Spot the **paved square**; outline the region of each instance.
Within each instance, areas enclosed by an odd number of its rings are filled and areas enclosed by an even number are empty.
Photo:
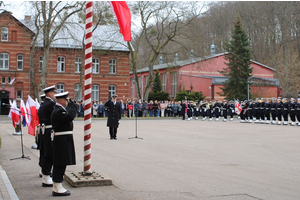
[[[112,178],[114,186],[73,188],[66,181],[63,185],[71,191],[70,199],[153,199],[166,200],[173,199],[246,200],[256,199],[289,200],[300,199],[300,127],[241,123],[237,120],[224,122],[194,120],[184,121],[178,118],[171,118],[148,120],[138,118],[138,136],[144,139],[127,139],[135,136],[135,120],[122,119],[118,131],[118,140],[110,140],[106,120],[92,120],[92,170],[101,173]],[[24,150],[25,156],[30,156],[31,160],[18,160],[12,161],[8,159],[21,156],[20,136],[11,136],[14,131],[10,119],[5,119],[0,121],[0,132],[2,139],[2,145],[0,153],[0,163],[6,172],[17,194],[20,199],[54,199],[51,195],[51,188],[41,188],[41,180],[38,176],[38,150],[30,149],[35,139],[26,133],[28,128],[24,128]],[[77,166],[67,166],[67,172],[79,172],[83,170],[83,120],[75,120],[74,135],[76,148]]]

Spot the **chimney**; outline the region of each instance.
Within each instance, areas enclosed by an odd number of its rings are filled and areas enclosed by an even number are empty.
[[[31,16],[27,15],[26,14],[24,19],[27,20],[31,20]]]
[[[211,55],[214,55],[215,53],[215,45],[213,43],[211,46]]]
[[[178,54],[176,52],[175,55],[174,62],[178,61]]]
[[[163,59],[161,55],[159,58],[159,64],[163,64]]]
[[[190,57],[192,60],[194,57],[194,52],[195,51],[191,50]]]

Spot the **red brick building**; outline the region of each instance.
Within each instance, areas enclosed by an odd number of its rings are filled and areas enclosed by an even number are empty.
[[[191,55],[190,59],[186,60],[180,61],[175,57],[174,62],[170,63],[163,63],[161,57],[160,64],[154,66],[154,71],[159,70],[162,82],[162,87],[163,91],[168,92],[171,98],[175,98],[176,94],[179,90],[184,88],[186,91],[190,91],[192,85],[193,91],[198,92],[202,91],[206,98],[206,100],[217,99],[221,100],[225,98],[217,93],[221,92],[220,88],[228,78],[218,72],[228,67],[225,64],[224,53],[219,54],[213,54],[210,56],[195,58]],[[279,80],[274,78],[274,74],[275,70],[258,62],[252,61],[251,67],[253,67],[252,76],[250,80],[251,83],[250,90],[252,97],[276,97],[281,96],[282,91],[279,82]],[[149,77],[149,72],[148,68],[144,68],[139,70],[138,71],[139,83],[143,93],[144,92],[146,83]],[[130,96],[136,98],[136,89],[133,83],[133,75],[131,71],[130,78],[131,78],[130,89]]]
[[[35,29],[29,16],[23,20],[18,20],[9,12],[3,10],[0,14],[1,41],[0,39],[0,75],[1,79],[0,92],[0,101],[2,102],[0,107],[0,114],[6,114],[7,110],[2,103],[8,103],[9,99],[26,100],[28,95],[34,98],[33,89],[31,85],[30,74],[30,52],[32,39],[35,35]],[[123,39],[121,34],[111,26],[99,26],[93,33],[93,51],[92,94],[92,100],[106,101],[111,95],[116,93],[122,98],[128,98],[129,91],[127,85],[129,81],[129,52]],[[60,30],[51,46],[48,65],[48,71],[46,81],[47,86],[56,85],[58,92],[70,91],[69,95],[72,99],[83,100],[83,89],[79,88],[80,80],[80,66],[84,66],[84,60],[82,60],[82,40],[84,36],[84,24],[78,24],[66,23],[62,29]],[[40,37],[37,44],[38,49],[34,55],[35,73],[35,81],[38,85],[41,75],[41,69],[43,57],[43,41]],[[83,72],[82,84],[84,87],[84,74]],[[9,82],[15,78],[15,80],[11,86]]]

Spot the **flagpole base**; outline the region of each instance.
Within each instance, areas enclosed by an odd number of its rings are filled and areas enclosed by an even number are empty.
[[[71,172],[65,172],[65,179],[71,186],[76,187],[80,187],[99,186],[108,186],[112,185],[112,179],[100,173],[92,172],[92,173],[87,175],[82,172],[75,173]]]
[[[12,133],[12,135],[23,135],[23,133],[21,132],[16,132]]]

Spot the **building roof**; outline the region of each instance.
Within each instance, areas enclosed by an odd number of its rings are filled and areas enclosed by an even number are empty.
[[[25,29],[33,36],[35,33],[25,25],[17,19],[12,15],[12,12],[5,10],[1,10],[0,8],[0,16],[3,15],[7,15],[12,18],[12,19],[16,21],[16,23]]]
[[[127,42],[124,41],[122,36],[116,26],[108,25],[100,25],[93,31],[93,49],[109,50],[116,51],[130,51],[127,47]],[[69,22],[65,22],[64,26],[60,29],[56,36],[51,44],[51,48],[60,48],[77,49],[75,48],[82,49],[82,41],[84,36],[85,30],[85,24],[75,23]],[[35,33],[37,33],[33,20],[18,20],[21,22],[31,30]],[[42,34],[39,34],[38,39],[36,46],[39,47],[43,47],[43,39]]]
[[[156,70],[170,68],[174,68],[184,66],[190,64],[191,64],[209,59],[225,55],[227,52],[223,53],[221,53],[207,56],[194,58],[190,58],[186,60],[180,61],[174,61],[169,63],[165,63],[156,65],[153,66],[153,69]],[[277,71],[276,70],[272,68],[257,62],[252,60],[249,60],[252,62],[265,68],[269,69],[273,71]],[[148,72],[150,68],[146,67],[145,68],[139,69],[138,68],[137,73]],[[130,72],[131,75],[134,72]]]
[[[280,79],[265,78],[252,76],[251,78],[250,76],[249,82],[252,84],[262,83],[262,85],[265,84],[277,86],[281,87],[279,80]],[[186,74],[181,72],[180,75],[195,77],[203,78],[207,78],[212,79],[212,85],[217,85],[224,84],[225,81],[229,79],[229,77],[223,76],[210,76],[198,75]],[[261,82],[262,81],[264,82]]]

